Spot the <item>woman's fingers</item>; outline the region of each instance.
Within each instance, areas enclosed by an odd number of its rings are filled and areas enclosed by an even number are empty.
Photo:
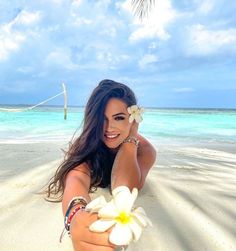
[[[130,133],[129,136],[137,137],[138,129],[139,124],[135,121],[134,121],[130,129]]]
[[[72,240],[74,242],[83,242],[88,244],[104,246],[111,248],[114,248],[114,245],[109,242],[108,237],[109,239],[109,234],[108,232],[100,233],[96,233],[89,230],[89,226],[95,221],[98,219],[97,214],[95,213],[91,214],[87,212],[78,212],[73,218],[70,229]]]
[[[114,249],[114,247],[100,246],[95,245],[90,243],[82,242],[81,243],[81,250],[84,251],[113,251]]]
[[[110,247],[114,247],[114,245],[113,244],[109,242],[108,237],[109,239],[109,234],[107,232],[101,233],[97,233],[90,231],[87,227],[87,231],[84,232],[84,236],[83,240],[88,243],[96,245],[100,245]]]

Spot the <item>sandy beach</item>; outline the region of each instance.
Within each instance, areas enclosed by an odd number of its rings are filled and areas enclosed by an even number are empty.
[[[153,227],[145,230],[140,240],[136,243],[131,244],[128,250],[137,251],[236,251],[236,152],[234,145],[208,145],[180,146],[156,145],[158,156],[156,163],[149,174],[145,186],[139,195],[136,205],[142,206],[153,223]],[[62,243],[59,243],[59,237],[63,227],[63,218],[60,204],[49,203],[44,201],[43,196],[36,194],[52,175],[63,157],[63,152],[59,149],[67,147],[65,142],[49,143],[4,144],[0,144],[0,188],[1,192],[0,213],[0,251],[68,251],[73,250],[69,237],[65,236]],[[109,196],[106,190],[99,189],[93,197],[103,194]]]

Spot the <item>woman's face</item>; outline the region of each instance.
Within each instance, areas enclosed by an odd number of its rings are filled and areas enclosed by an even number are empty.
[[[130,129],[132,124],[128,122],[129,116],[129,114],[127,110],[127,106],[124,102],[119,99],[115,98],[111,98],[108,102],[106,108],[105,107],[103,134],[103,141],[108,148],[112,148],[112,149],[116,148],[122,143],[124,139],[128,137]]]

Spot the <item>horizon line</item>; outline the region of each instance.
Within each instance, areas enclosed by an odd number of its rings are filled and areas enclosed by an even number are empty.
[[[236,110],[236,107],[227,108],[223,107],[183,107],[165,106],[167,107],[161,106],[149,106],[145,107],[144,105],[144,109],[186,109],[191,110],[189,109],[196,110],[231,110]],[[32,104],[0,104],[0,106],[11,106],[9,107],[17,106],[21,106],[25,107],[32,106]],[[63,108],[65,106],[61,105],[40,105],[39,108],[42,107],[55,107],[59,108],[59,107]],[[67,108],[71,107],[72,108],[85,108],[85,105],[68,105]]]

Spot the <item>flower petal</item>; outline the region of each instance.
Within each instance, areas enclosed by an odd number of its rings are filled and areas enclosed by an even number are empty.
[[[147,227],[148,224],[146,220],[143,216],[144,215],[141,215],[137,213],[133,212],[132,215],[133,218],[136,219],[137,222],[143,227]]]
[[[133,122],[135,118],[135,114],[131,114],[129,117],[129,123],[132,123]]]
[[[146,216],[145,210],[141,207],[136,207],[133,212],[135,212],[143,215]]]
[[[147,222],[148,226],[153,226],[151,221],[150,220],[147,216],[143,208],[141,207],[139,207],[134,210],[134,211],[139,214],[143,216],[141,217],[144,217]]]
[[[120,212],[118,212],[113,199],[109,202],[103,207],[99,210],[98,215],[99,217],[108,219],[112,219],[116,217],[118,217],[119,213]]]
[[[112,190],[112,195],[115,196],[120,192],[124,191],[128,191],[129,192],[130,191],[128,187],[126,186],[120,186],[116,187],[116,188]]]
[[[129,224],[130,229],[132,230],[133,236],[133,240],[136,241],[139,239],[142,233],[142,229],[143,230],[141,226],[134,220],[132,220]]]
[[[133,206],[134,202],[136,198],[136,197],[134,198],[131,193],[129,189],[127,190],[123,190],[118,193],[114,196],[114,203],[116,207],[119,212],[123,212],[130,213]]]
[[[127,110],[130,115],[132,113],[131,108],[132,107],[128,107]]]
[[[146,110],[142,107],[139,108],[140,113],[144,113],[145,111]]]
[[[138,123],[142,122],[143,119],[141,115],[136,115],[135,118],[136,122]]]
[[[109,241],[114,244],[117,245],[128,245],[132,240],[132,232],[128,225],[119,223],[117,223],[112,230],[109,236]]]
[[[92,223],[89,227],[90,230],[94,232],[104,232],[114,225],[117,222],[114,220],[110,220],[100,219]]]
[[[138,190],[135,186],[132,190],[132,195],[134,202],[137,198],[138,194]]]
[[[152,223],[146,215],[144,209],[141,207],[139,207],[137,208],[132,211],[132,215],[137,221],[140,225],[144,227],[151,226],[152,226]]]
[[[90,202],[91,203],[88,203],[86,207],[86,211],[97,212],[104,206],[108,203],[106,201],[104,197],[104,196],[100,196],[98,197]]]
[[[134,112],[138,110],[139,109],[137,105],[132,105],[130,108],[131,112]]]

